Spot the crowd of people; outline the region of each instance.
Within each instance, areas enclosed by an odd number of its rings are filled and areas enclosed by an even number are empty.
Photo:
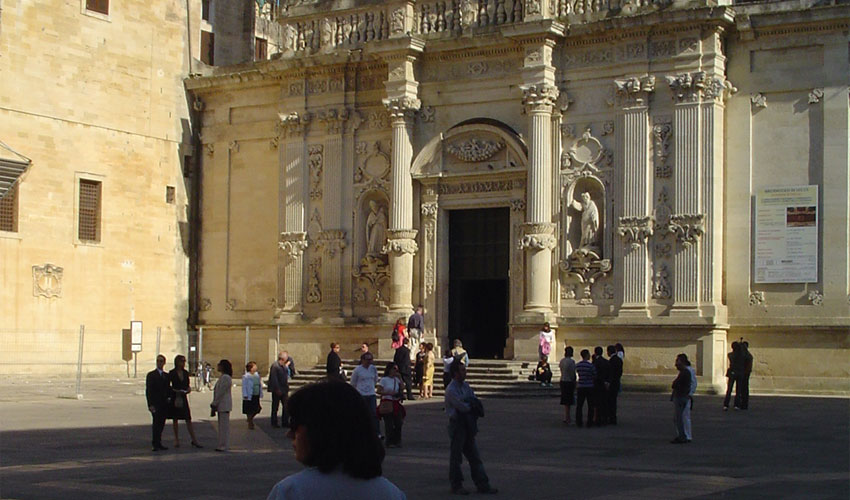
[[[381,476],[385,448],[400,447],[406,410],[402,401],[413,399],[413,387],[419,387],[419,399],[432,398],[435,369],[434,345],[421,339],[424,326],[423,309],[420,305],[406,323],[401,319],[395,323],[391,336],[394,359],[386,364],[380,377],[368,343],[361,344],[359,363],[349,376],[342,364],[339,342],[330,344],[324,381],[301,388],[289,399],[289,382],[296,373],[294,358],[282,350],[268,372],[267,391],[271,396],[271,427],[284,427],[293,443],[296,459],[308,468],[277,483],[268,499],[301,498],[320,490],[331,496],[344,487],[351,498],[404,498],[403,492]],[[619,344],[580,350],[578,363],[573,359],[574,348],[567,345],[558,366],[560,373],[560,404],[564,406],[564,424],[572,424],[571,407],[576,406],[574,424],[579,427],[617,426],[617,401],[621,385],[626,350]],[[478,419],[484,415],[483,406],[465,379],[470,358],[459,338],[443,356],[443,381],[450,442],[449,479],[452,494],[469,494],[463,486],[462,457],[468,460],[473,481],[479,493],[497,493],[489,481],[475,441]],[[166,358],[158,355],[155,369],[146,375],[146,397],[152,417],[152,451],[166,450],[161,441],[166,420],[173,420],[174,446],[180,447],[179,421],[184,421],[193,447],[202,448],[193,429],[188,395],[192,389],[184,355],[175,356],[173,370],[165,371]],[[686,354],[678,354],[674,363],[678,373],[673,383],[670,399],[673,404],[676,435],[671,443],[680,444],[692,442],[691,410],[697,385],[696,372]],[[753,359],[748,343],[740,339],[728,354],[727,389],[722,410],[727,411],[735,387],[734,409],[747,410]],[[232,403],[233,369],[231,362],[222,358],[215,368],[220,374],[213,389],[211,416],[218,416],[218,438],[216,451],[228,451]],[[249,430],[255,429],[254,418],[262,411],[263,385],[256,362],[249,361],[242,377],[242,410]],[[553,373],[548,359],[557,344],[548,322],[539,332],[539,361],[532,377],[545,387],[551,387]],[[205,387],[210,384],[209,367],[202,372]],[[411,344],[417,347],[412,355]]]

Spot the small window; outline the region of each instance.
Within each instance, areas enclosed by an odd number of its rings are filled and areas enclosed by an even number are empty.
[[[0,202],[0,231],[13,232],[18,232],[18,185],[14,185]]]
[[[255,40],[255,60],[258,61],[267,60],[267,40],[256,37]]]
[[[78,238],[81,241],[94,242],[100,242],[101,198],[101,182],[84,179],[80,179],[79,184],[79,202],[78,225]]]
[[[214,65],[214,35],[213,33],[201,30],[201,35],[200,58],[203,63],[210,65]]]
[[[101,14],[108,15],[109,13],[109,0],[86,0],[86,10],[96,12]]]
[[[210,6],[211,0],[202,0],[202,20],[209,21],[210,19]]]
[[[174,204],[175,202],[175,187],[173,186],[166,186],[166,203],[170,204]]]

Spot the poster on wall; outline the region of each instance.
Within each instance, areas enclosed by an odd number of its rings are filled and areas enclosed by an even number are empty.
[[[805,186],[777,187],[761,189],[756,193],[755,208],[755,241],[754,272],[755,283],[810,283],[818,281],[818,185]]]

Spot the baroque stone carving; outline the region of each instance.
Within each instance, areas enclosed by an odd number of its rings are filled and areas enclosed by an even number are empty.
[[[463,141],[447,144],[446,149],[452,155],[464,162],[478,162],[487,160],[503,149],[506,145],[503,140],[493,141],[473,137]]]
[[[278,137],[289,138],[301,137],[306,131],[306,129],[313,116],[309,113],[302,115],[296,112],[285,114],[279,114],[279,120],[275,125],[275,132]]]
[[[421,106],[421,100],[408,96],[403,96],[405,97],[383,99],[382,102],[387,109],[391,118],[394,120],[399,120],[412,119]]]
[[[425,266],[425,273],[424,277],[425,281],[425,291],[427,295],[432,295],[435,289],[436,278],[435,265],[433,259],[428,259]]]
[[[767,100],[765,95],[761,93],[751,94],[750,101],[754,110],[768,107],[767,106]]]
[[[708,77],[703,90],[703,94],[706,99],[725,101],[732,95],[738,91],[738,89],[732,85],[730,81],[724,78],[716,77]]]
[[[813,305],[818,306],[822,306],[824,302],[824,296],[821,292],[817,290],[813,290],[808,293],[807,298]]]
[[[553,249],[557,244],[557,240],[554,235],[555,225],[550,223],[525,223],[521,225],[522,235],[518,243],[518,250],[528,249],[535,250]]]
[[[667,163],[670,153],[670,149],[672,130],[672,124],[670,118],[666,117],[657,119],[652,129],[653,139],[655,164],[654,166],[655,176],[661,178],[669,178],[672,174],[672,166]]]
[[[316,244],[331,259],[335,257],[337,253],[346,247],[345,235],[347,234],[342,230],[327,230],[320,233],[319,237]]]
[[[611,263],[610,259],[601,259],[598,254],[592,251],[584,249],[575,250],[567,259],[561,261],[559,265],[560,270],[568,276],[578,280],[579,284],[583,285],[583,291],[578,303],[582,305],[587,305],[592,303],[592,293],[591,289],[592,285],[611,271]]]
[[[323,146],[319,144],[308,145],[308,159],[310,186],[309,195],[312,200],[317,200],[322,198],[323,153]]]
[[[432,106],[423,106],[420,110],[420,115],[422,122],[427,123],[431,123],[435,121],[436,108]]]
[[[322,300],[320,277],[321,261],[321,257],[316,257],[310,262],[308,269],[308,288],[306,298],[306,303],[320,303]]]
[[[512,199],[510,202],[511,206],[511,210],[515,212],[524,212],[526,208],[526,203],[524,199]]]
[[[229,143],[228,148],[231,151],[235,152],[239,152],[240,146],[239,142],[235,140],[234,140]]]
[[[390,255],[409,254],[415,254],[418,250],[418,246],[415,240],[418,231],[411,229],[403,229],[401,230],[391,230],[387,232],[388,237],[387,241],[382,250],[382,253]]]
[[[321,122],[325,124],[327,132],[330,135],[340,134],[343,132],[345,123],[349,118],[351,114],[347,108],[330,108],[319,111],[316,118]]]
[[[308,246],[307,236],[306,232],[300,231],[292,231],[288,232],[280,232],[279,247],[290,260],[294,260],[301,256]]]
[[[559,95],[559,90],[554,86],[547,84],[534,84],[520,87],[523,92],[523,111],[526,113],[538,112],[551,113]]]
[[[671,288],[669,278],[669,270],[666,263],[661,263],[658,269],[654,274],[652,296],[654,299],[665,300],[670,299],[672,296]]]
[[[583,192],[581,195],[581,201],[573,200],[570,207],[577,211],[581,212],[581,237],[579,245],[579,249],[596,249],[597,237],[598,237],[600,221],[598,208],[595,202],[593,201],[589,192]]]
[[[633,77],[614,80],[613,93],[612,97],[608,100],[608,104],[613,106],[615,105],[623,107],[642,106],[647,106],[649,96],[655,89],[655,77],[651,75],[647,75],[640,77]]]
[[[672,208],[669,201],[668,191],[666,186],[662,186],[657,197],[653,213],[657,227],[661,227],[666,229],[672,215]]]
[[[237,303],[236,299],[230,299],[226,300],[225,303],[224,309],[227,311],[234,311],[236,307]]]
[[[808,95],[808,103],[811,104],[819,103],[824,96],[824,88],[814,88]]]
[[[46,262],[43,266],[32,266],[33,284],[33,296],[50,298],[55,297],[61,297],[62,293],[62,283],[64,271],[63,268]]]
[[[685,246],[689,246],[696,243],[704,233],[704,214],[675,214],[670,216],[670,220],[667,224],[667,230],[676,235],[678,241]]]
[[[382,254],[387,252],[383,251],[385,242],[388,224],[388,220],[385,207],[374,200],[369,202],[370,211],[366,221],[366,229],[365,240],[367,244],[365,258],[368,259],[380,259]]]
[[[425,202],[420,206],[421,213],[423,217],[431,219],[436,219],[438,211],[438,206],[437,202]]]
[[[754,291],[749,294],[749,306],[766,306],[766,299],[764,291]]]
[[[627,245],[634,250],[639,249],[653,233],[653,220],[649,215],[642,217],[620,217],[617,231]]]
[[[207,298],[201,298],[199,309],[202,311],[208,311],[212,309],[212,303],[211,299]]]
[[[674,102],[682,103],[689,102],[697,102],[706,86],[706,72],[698,71],[700,72],[684,73],[673,76],[666,76],[665,78],[671,90]]]

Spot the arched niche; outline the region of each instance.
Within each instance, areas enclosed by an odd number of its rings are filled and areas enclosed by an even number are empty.
[[[473,119],[458,124],[431,139],[422,149],[412,163],[411,174],[415,178],[449,177],[524,170],[527,164],[527,147],[515,131],[503,123],[488,119]]]

